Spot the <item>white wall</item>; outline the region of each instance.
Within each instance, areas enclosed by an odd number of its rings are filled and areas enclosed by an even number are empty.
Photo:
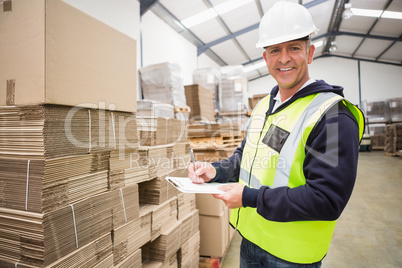
[[[393,66],[391,65],[370,63],[366,62],[361,62],[362,90],[362,100],[377,101],[381,101],[390,98],[398,97],[402,97],[402,67]]]
[[[147,11],[142,18],[142,36],[143,66],[146,66],[159,63],[168,62],[176,63],[180,65],[183,71],[183,81],[184,85],[192,84],[192,76],[193,72],[197,67],[197,48],[160,19],[151,11]]]
[[[339,58],[332,57],[330,58],[321,58],[313,60],[309,67],[310,77],[316,79],[323,80],[332,85],[336,85],[344,87],[344,94],[346,99],[355,104],[359,104],[359,95],[358,72],[358,66],[357,61],[351,60],[347,60]]]
[[[199,56],[198,57],[198,67],[199,69],[206,68],[218,68],[221,66],[214,61],[208,56],[204,53]]]
[[[360,68],[361,90],[361,100],[373,101],[384,100],[388,98],[402,97],[402,67],[384,64],[374,63],[360,61]],[[359,104],[359,89],[358,62],[354,60],[343,59],[334,57],[316,59],[309,66],[310,77],[316,79],[321,79],[326,81],[327,83],[344,87],[344,95],[350,101],[355,104]],[[249,82],[249,91],[251,95],[269,93],[272,88],[276,83],[272,76],[268,76]]]
[[[64,1],[97,19],[125,34],[139,41],[139,1],[135,0],[119,0],[117,4],[116,1],[108,0],[62,0]]]

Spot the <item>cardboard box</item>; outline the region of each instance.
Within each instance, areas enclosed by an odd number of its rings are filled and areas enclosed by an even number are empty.
[[[222,200],[216,199],[211,195],[209,194],[196,194],[196,207],[199,211],[200,216],[201,215],[212,216],[219,216],[225,211],[227,211],[227,208]]]
[[[215,115],[214,106],[214,90],[206,89],[201,86],[197,84],[191,84],[193,85],[188,85],[183,88],[185,88],[186,102],[190,109],[190,117],[194,120],[199,120],[209,122],[215,122],[214,113]]]
[[[132,112],[136,111],[137,80],[136,57],[136,40],[99,21],[61,0],[15,0],[2,2],[0,16],[0,106],[9,105],[40,104],[44,103],[116,110]]]
[[[200,255],[204,256],[223,257],[226,251],[228,244],[229,239],[228,238],[229,231],[228,230],[229,227],[227,211],[226,209],[220,216],[211,216],[201,215],[199,216],[200,220]]]
[[[267,94],[256,94],[258,95],[253,95],[253,97],[251,98],[249,98],[249,103],[250,109],[254,109],[258,102],[263,99],[263,98],[267,96]]]

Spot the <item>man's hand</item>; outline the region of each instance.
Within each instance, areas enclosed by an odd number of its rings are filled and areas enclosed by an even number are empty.
[[[232,184],[224,185],[220,187],[219,186],[219,190],[225,191],[225,193],[219,194],[212,194],[215,198],[223,200],[226,206],[231,209],[242,207],[243,207],[242,202],[242,197],[244,186],[243,184],[235,183]]]
[[[216,170],[210,163],[204,162],[197,162],[195,163],[196,167],[196,171],[194,171],[194,166],[192,162],[188,167],[188,172],[190,180],[194,183],[202,183],[210,181],[212,179],[216,176]],[[199,180],[197,182],[197,175],[199,176]]]

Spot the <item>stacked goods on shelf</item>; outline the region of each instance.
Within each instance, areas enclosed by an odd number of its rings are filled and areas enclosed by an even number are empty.
[[[231,66],[220,67],[220,73],[219,96],[221,106],[220,113],[225,113],[246,112],[247,110],[248,103],[246,103],[247,85],[247,77],[245,76],[244,69],[242,65],[235,65]]]
[[[387,124],[386,127],[385,142],[385,146],[384,150],[387,155],[396,156],[396,155],[400,156],[402,153],[402,124],[400,123],[393,123],[391,124]]]
[[[201,68],[203,69],[198,69],[194,71],[193,76],[193,81],[196,85],[197,84],[206,89],[212,90],[213,94],[214,106],[214,111],[216,112],[220,111],[219,89],[219,85],[220,75],[219,70],[214,68]]]
[[[392,98],[386,100],[386,103],[389,108],[391,121],[391,124],[387,124],[385,144],[385,152],[390,155],[402,156],[402,98]]]
[[[375,101],[371,102],[367,102],[363,103],[365,104],[364,110],[365,108],[367,118],[369,119],[369,123],[386,123],[390,121],[389,106],[385,104],[387,103],[384,101]]]
[[[140,68],[139,70],[141,79],[142,90],[144,99],[148,99],[155,100],[170,104],[175,106],[182,107],[186,107],[186,101],[184,91],[182,72],[181,68],[178,64],[169,62],[164,62],[166,63],[155,64]]]
[[[384,150],[385,146],[386,130],[386,124],[377,123],[375,124],[370,124],[368,125],[370,134],[371,144],[371,149],[376,150]]]
[[[137,116],[144,117],[158,117],[171,118],[175,118],[174,107],[173,105],[159,101],[153,100],[144,99],[142,100],[138,100],[137,103]]]
[[[195,84],[185,86],[185,92],[187,105],[191,108],[190,115],[190,121],[199,121],[214,122],[215,120],[214,116],[213,97],[213,90],[206,89],[199,85]]]
[[[368,131],[370,135],[371,149],[376,150],[385,150],[386,128],[386,124],[390,122],[389,106],[387,105],[385,101],[371,101],[373,102],[364,101],[362,109],[365,113]]]
[[[392,123],[393,122],[398,123],[402,122],[402,98],[392,98],[386,100],[387,105],[389,108],[390,115]]]

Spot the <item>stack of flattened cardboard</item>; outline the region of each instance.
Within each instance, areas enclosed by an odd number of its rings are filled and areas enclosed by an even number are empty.
[[[172,147],[168,145],[162,145],[158,146],[140,146],[139,151],[140,162],[146,164],[148,168],[149,172],[149,177],[154,178],[158,176],[162,176],[174,171],[172,153]]]
[[[185,90],[187,105],[191,108],[190,115],[190,121],[200,121],[215,122],[214,111],[214,93],[212,90],[206,89],[201,86],[197,84],[192,84],[194,85],[189,85],[185,86]]]
[[[154,146],[166,144],[170,144],[179,142],[185,138],[186,132],[186,128],[185,121],[180,120],[172,118],[150,117],[137,117],[138,123],[138,129],[140,133],[140,146]]]
[[[93,250],[93,243],[107,244],[104,236],[109,235],[114,226],[118,226],[127,219],[138,218],[138,185],[116,191],[110,191],[109,170],[110,152],[117,150],[123,154],[138,147],[137,127],[135,113],[121,112],[57,105],[46,104],[44,105],[28,105],[0,107],[0,182],[6,191],[0,206],[4,207],[0,216],[0,226],[9,226],[0,234],[0,238],[4,243],[4,249],[0,255],[3,262],[40,267],[48,265],[62,266],[77,258],[83,252]],[[89,254],[80,263],[106,264],[113,259],[109,246],[99,249],[103,256],[95,261],[93,255]]]
[[[187,127],[187,134],[190,139],[193,138],[203,138],[208,137],[206,138],[220,136],[219,133],[219,124],[215,123],[201,124],[196,123],[198,124],[189,124]]]
[[[109,184],[110,189],[120,188],[130,184],[137,183],[149,180],[148,171],[148,161],[140,161],[140,154],[138,149],[131,149],[129,150],[124,150],[123,152],[119,150],[115,150],[110,152],[109,166]]]
[[[111,232],[113,225],[113,212],[117,215],[121,214],[122,205],[121,204],[120,191],[111,191],[94,196],[45,214],[34,213],[17,210],[0,209],[0,221],[2,228],[2,238],[4,247],[0,248],[1,256],[17,257],[23,263],[40,267],[48,265],[56,261],[61,257],[69,254],[103,236]],[[138,214],[138,206],[131,207],[127,206],[124,213],[132,217]]]
[[[139,184],[139,197],[140,203],[158,204],[158,205],[175,196],[180,192],[165,179],[166,175],[163,176],[154,178],[154,179]]]
[[[158,205],[153,204],[149,204],[143,203],[140,205],[142,213],[151,213],[151,241],[152,241],[159,237],[161,233],[167,230],[171,225],[177,221],[177,213],[178,215],[177,206],[177,197],[175,196],[168,200]]]
[[[116,268],[123,268],[140,267],[142,266],[141,249],[138,249],[128,256],[122,261],[118,264],[113,266],[113,261],[111,266],[104,266],[107,267],[112,267],[112,266]]]
[[[173,163],[174,167],[176,170],[181,169],[187,169],[188,166],[191,160],[190,151],[190,144],[187,142],[181,142],[173,145],[172,150]]]
[[[174,107],[173,105],[159,101],[153,100],[144,99],[142,100],[138,100],[137,103],[137,116],[144,117],[154,117],[171,118],[175,118]]]
[[[113,245],[114,259],[114,265],[118,264],[127,258],[128,258],[144,245],[151,239],[151,214],[148,213],[144,214],[140,214],[140,217],[134,220],[130,221],[123,225],[113,230],[114,241]]]
[[[184,218],[188,215],[193,211],[196,210],[196,199],[195,194],[187,193],[180,193],[177,195],[178,215],[178,219],[180,220]]]
[[[152,242],[147,243],[145,246],[149,255],[149,259],[157,261],[164,262],[169,259],[169,257],[176,253],[179,250],[180,246],[181,222],[177,222],[171,225],[168,230],[161,234],[157,239]]]
[[[194,210],[193,212],[188,214],[184,219],[177,222],[173,224],[166,230],[156,239],[148,243],[144,247],[144,253],[148,255],[144,258],[156,261],[165,262],[173,255],[177,253],[184,243],[189,241],[199,230],[199,220],[198,211]]]
[[[218,90],[219,86],[220,74],[219,70],[215,68],[202,68],[194,71],[193,76],[193,82],[200,85],[205,88],[213,91],[214,93],[214,105],[215,111],[220,111],[219,94]]]
[[[115,149],[123,150],[138,147],[137,122],[134,113],[116,112],[76,107],[56,105],[31,105],[29,106],[0,106],[0,156],[12,158],[47,159],[80,154],[84,154],[89,152],[108,151]]]
[[[41,213],[52,211],[85,198],[89,196],[108,191],[107,159],[99,162],[97,165],[93,165],[102,154],[85,154],[87,155],[68,156],[46,160],[10,159],[0,158],[0,183],[3,184],[3,196],[1,206],[3,207]]]
[[[183,244],[178,253],[178,257],[179,267],[197,268],[200,267],[199,262],[200,256],[199,252],[200,248],[200,233],[198,230],[191,238],[185,242]]]

